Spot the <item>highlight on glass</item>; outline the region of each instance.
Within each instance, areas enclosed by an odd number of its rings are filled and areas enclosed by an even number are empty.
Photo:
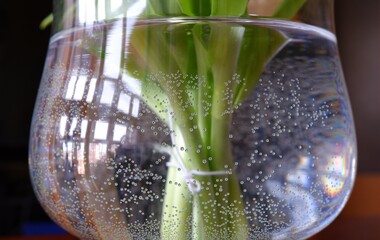
[[[30,173],[36,195],[49,216],[69,232],[83,239],[305,239],[320,231],[334,220],[344,206],[351,192],[356,172],[356,138],[351,109],[340,61],[334,28],[332,0],[161,0],[54,0],[52,35],[32,122],[29,153]]]

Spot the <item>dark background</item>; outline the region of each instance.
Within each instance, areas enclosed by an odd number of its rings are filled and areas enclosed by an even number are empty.
[[[27,163],[27,149],[31,117],[44,62],[51,29],[39,30],[39,24],[44,17],[50,13],[52,8],[50,0],[31,1],[25,0],[14,1],[0,0],[0,7],[0,235],[19,235],[26,231],[22,227],[24,223],[38,221],[47,221],[46,216],[35,199],[29,179]],[[336,25],[338,41],[342,62],[355,119],[359,151],[358,174],[380,174],[380,160],[378,156],[380,147],[380,1],[376,0],[359,1],[355,0],[336,0]]]
[[[35,100],[43,67],[50,34],[50,30],[40,31],[39,26],[40,21],[51,12],[52,5],[50,0],[33,1],[23,0],[19,1],[1,0],[0,5],[0,235],[19,235],[25,233],[25,224],[37,221],[46,221],[47,217],[41,209],[34,196],[29,179],[27,161],[29,128]]]

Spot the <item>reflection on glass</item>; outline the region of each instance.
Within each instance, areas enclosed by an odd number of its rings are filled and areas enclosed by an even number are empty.
[[[122,92],[119,97],[119,101],[117,107],[120,111],[126,114],[129,114],[131,102],[131,96],[126,94]]]
[[[80,135],[81,139],[84,139],[86,136],[87,130],[88,120],[84,119],[82,119],[81,122]]]
[[[123,51],[122,50],[122,44],[123,38],[121,37],[123,33],[121,29],[123,23],[121,22],[117,22],[116,25],[121,25],[118,27],[114,28],[109,31],[111,31],[111,35],[109,35],[107,41],[107,45],[105,49],[104,73],[104,75],[110,78],[116,79],[119,77],[121,70],[122,72],[121,65],[121,60]],[[115,38],[109,36],[121,36],[117,38]]]
[[[106,140],[107,138],[108,131],[108,127],[109,123],[107,122],[105,122],[97,121],[95,124],[94,139],[101,140]]]
[[[122,138],[123,137],[125,136],[127,128],[126,126],[120,124],[116,124],[114,128],[114,132],[113,139],[115,142],[119,142]]]
[[[59,129],[60,136],[61,138],[65,136],[65,132],[67,119],[67,116],[61,116],[60,120]]]
[[[96,14],[95,7],[96,7],[95,2],[97,0],[78,0],[78,8],[79,20],[81,23],[90,22],[94,22],[96,19],[95,12]]]
[[[100,1],[78,1],[79,22],[95,21],[94,25],[59,33],[51,41],[46,69],[44,75],[32,125],[30,152],[30,167],[37,195],[51,217],[72,233],[86,239],[157,239],[164,235],[168,239],[184,239],[203,228],[193,224],[195,218],[200,218],[215,210],[224,222],[209,222],[218,227],[204,230],[216,239],[241,239],[234,236],[235,216],[243,218],[246,239],[300,239],[310,236],[327,225],[337,216],[351,191],[355,172],[356,151],[352,117],[338,57],[335,36],[325,30],[292,22],[253,19],[247,22],[202,21],[168,22],[164,20],[140,21],[136,19],[123,19],[107,22],[95,22],[105,17],[105,9],[110,8],[115,13],[124,1]],[[261,41],[256,35],[268,37],[270,42],[276,42],[280,36],[284,44],[268,63],[262,74],[251,90],[245,88],[243,77],[235,72],[252,71],[251,66],[241,65],[243,69],[235,69],[227,75],[222,74],[212,79],[213,68],[201,69],[208,66],[205,50],[213,28],[239,35],[245,33],[241,46],[250,47]],[[188,58],[180,58],[177,47],[205,61],[201,64],[187,63]],[[235,105],[232,93],[240,87],[245,97]],[[202,211],[197,211],[198,196],[209,196],[216,197],[203,202]],[[137,1],[127,12],[142,7],[145,1]],[[88,5],[96,3],[101,6],[94,15]],[[183,236],[179,236],[172,230],[184,227]],[[188,68],[180,68],[178,61],[183,61]],[[223,71],[231,66],[215,65]],[[204,42],[194,47],[195,40]],[[148,43],[150,38],[149,52],[144,44]],[[217,160],[224,164],[213,166]],[[192,39],[179,43],[178,39]],[[146,32],[154,36],[147,39]],[[222,233],[213,229],[226,229]],[[224,223],[230,227],[221,228]],[[194,39],[197,33],[201,38]]]
[[[84,143],[80,143],[80,147],[77,149],[76,150],[76,155],[75,159],[77,160],[76,166],[78,173],[78,174],[82,175],[85,174],[85,164],[84,147]]]
[[[108,105],[110,105],[112,104],[115,90],[115,83],[111,81],[104,81],[103,89],[102,92],[101,96],[100,103]]]
[[[140,105],[140,100],[138,98],[134,98],[133,100],[132,109],[131,115],[134,117],[138,117]]]
[[[88,160],[89,158],[89,164],[96,164],[100,161],[103,162],[107,157],[107,144],[103,143],[90,143],[89,148],[90,152],[89,150]]]
[[[75,131],[77,127],[78,120],[75,116],[74,119],[73,117],[70,123],[69,121],[70,127],[70,129],[67,134],[70,136],[72,136],[76,135],[76,132],[73,131]]]
[[[90,103],[94,100],[93,99],[95,92],[97,79],[96,78],[92,78],[90,81],[90,83],[88,93],[86,99],[87,102]]]

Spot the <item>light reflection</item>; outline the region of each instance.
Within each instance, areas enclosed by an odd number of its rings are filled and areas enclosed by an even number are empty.
[[[59,133],[61,138],[64,137],[65,133],[66,122],[67,122],[68,117],[66,116],[61,116],[60,122],[59,125]]]
[[[344,156],[336,156],[331,162],[331,164],[330,171],[337,174],[342,175],[342,176],[346,174],[346,160],[345,162],[346,157]]]
[[[309,179],[308,170],[311,166],[311,158],[307,156],[301,156],[299,160],[299,165],[298,167],[303,170],[299,175],[299,182],[302,184],[300,185],[307,186],[309,183]]]
[[[115,141],[119,141],[126,135],[127,127],[123,125],[119,124],[115,124],[114,131],[113,140]]]
[[[70,129],[68,134],[69,136],[73,136],[74,135],[74,131],[77,125],[78,120],[77,118],[73,118],[71,122]]]
[[[86,99],[87,102],[89,103],[93,101],[93,98],[95,93],[96,83],[97,79],[96,78],[92,78],[90,81],[90,83],[88,93]]]
[[[140,100],[138,98],[134,98],[133,101],[133,103],[131,115],[134,117],[138,117],[140,105]]]
[[[111,81],[104,81],[103,90],[101,96],[100,103],[108,105],[111,105],[112,103],[115,90],[115,83]]]
[[[85,159],[83,149],[84,151],[84,143],[81,143],[80,145],[80,149],[77,150],[77,168],[78,174],[82,174],[81,175],[85,174]]]
[[[78,14],[78,18],[80,23],[84,23],[86,20],[86,0],[78,0],[78,8],[77,6]]]
[[[78,0],[78,9],[77,7],[78,14],[78,18],[80,23],[93,23],[96,19],[95,12],[96,14],[96,6],[95,1],[97,0]]]
[[[141,81],[126,74],[123,74],[122,78],[122,82],[124,86],[123,87],[130,92],[134,94],[139,95],[141,94],[141,90],[142,86],[141,85]]]
[[[290,182],[295,183],[299,185],[304,187],[308,187],[310,184],[310,177],[308,173],[310,168],[311,168],[312,161],[310,157],[301,155],[297,157],[298,163],[295,169],[297,170],[293,171],[292,172],[292,173],[287,175],[286,179]]]
[[[108,127],[109,123],[107,122],[97,121],[95,127],[94,135],[94,139],[101,140],[105,140],[107,139]]]
[[[279,191],[278,187],[281,183],[273,180],[268,180],[267,185],[274,196],[284,201],[284,206],[289,205],[292,209],[289,213],[291,216],[292,222],[298,226],[301,226],[305,228],[310,224],[315,222],[319,215],[318,208],[318,204],[313,197],[304,197],[310,194],[309,190],[299,186],[296,184],[288,184],[285,189],[285,191]]]
[[[330,161],[329,160],[330,164],[328,167],[328,174],[323,176],[322,179],[323,185],[324,183],[326,193],[332,197],[333,197],[340,193],[343,188],[344,184],[344,180],[346,176],[346,164],[345,159],[347,159],[343,156],[338,156],[334,158],[333,157]]]
[[[121,69],[120,67],[121,65],[121,61],[123,50],[122,52],[123,38],[122,26],[123,22],[122,21],[118,21],[114,23],[113,22],[113,27],[110,31],[107,38],[107,43],[105,52],[104,69],[104,75],[111,78],[116,79],[119,77]]]
[[[97,20],[100,21],[106,19],[105,1],[107,0],[98,0],[97,3],[98,4],[97,7]]]
[[[107,144],[103,143],[90,143],[89,148],[90,148],[89,153],[89,163],[92,164],[97,164],[97,162],[103,159],[106,159],[107,155]]]
[[[67,87],[67,91],[65,97],[67,99],[72,99],[74,94],[75,85],[76,81],[76,76],[72,76],[70,79]]]
[[[126,114],[129,114],[130,110],[131,98],[132,97],[126,94],[122,93],[121,93],[119,97],[118,105],[117,106],[118,110]]]
[[[311,158],[307,156],[301,156],[300,159],[299,163],[299,167],[304,168],[309,168],[311,165]]]
[[[83,119],[81,123],[81,136],[80,136],[82,139],[85,138],[87,132],[88,120]]]
[[[138,17],[140,15],[145,11],[146,7],[146,1],[135,1],[134,3],[126,2],[122,0],[115,0],[109,1],[109,8],[106,7],[106,0],[78,0],[78,4],[77,8],[78,16],[79,23],[84,24],[92,24],[97,21],[101,21],[124,17],[126,13],[128,18]]]
[[[121,0],[112,0],[111,3],[111,7],[110,7],[112,12],[116,12],[114,11],[118,10],[118,8],[122,6],[123,1]]]
[[[73,157],[73,143],[70,141],[66,142],[65,141],[62,145],[64,156],[66,160],[67,158],[67,160],[72,167],[73,161],[72,163]]]
[[[75,131],[78,124],[78,118],[73,118],[71,121],[70,127],[69,131],[66,131],[66,126],[68,122],[68,117],[64,115],[65,116],[61,116],[59,123],[59,136],[62,138],[66,136],[66,135],[71,136],[73,136],[74,132]],[[82,138],[82,139],[86,137],[87,128],[88,124],[88,120],[84,119],[82,119],[80,125],[80,129],[78,129],[80,132],[80,138]]]
[[[132,17],[136,17],[138,16],[145,10],[146,6],[146,1],[136,1],[132,6],[128,7],[127,16],[128,18]]]
[[[87,80],[87,76],[79,76],[76,84],[75,85],[75,89],[73,99],[76,100],[81,100],[83,96],[85,88],[85,85]]]
[[[72,76],[69,81],[65,98],[67,99],[80,100],[82,99],[85,89],[86,82],[87,80],[87,76],[81,75],[83,76]]]

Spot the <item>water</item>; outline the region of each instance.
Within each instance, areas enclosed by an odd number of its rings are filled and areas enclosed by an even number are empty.
[[[52,37],[33,118],[29,157],[31,174],[36,194],[47,213],[69,232],[85,239],[187,239],[199,237],[205,239],[300,239],[309,237],[328,225],[342,209],[351,191],[356,168],[356,145],[353,121],[334,35],[328,31],[302,24],[275,20],[258,20],[216,19],[207,21],[189,20],[166,20],[136,21],[129,19],[61,32]]]

